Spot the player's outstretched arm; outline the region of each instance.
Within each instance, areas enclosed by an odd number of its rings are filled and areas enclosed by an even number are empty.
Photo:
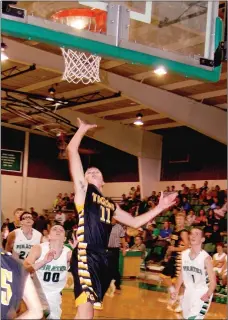
[[[26,312],[25,312],[15,319],[42,319],[43,315],[43,311],[41,303],[38,296],[32,280],[29,274],[26,278],[23,295],[23,300],[25,303],[27,308]]]
[[[153,209],[141,215],[136,217],[132,217],[130,214],[123,210],[118,206],[115,212],[115,219],[122,223],[126,225],[134,228],[138,228],[147,223],[158,215],[164,210],[174,205],[175,205],[175,200],[177,196],[177,193],[175,193],[171,194],[166,197],[164,197],[163,192],[161,192],[161,196],[159,202],[159,204]]]
[[[84,203],[87,187],[87,183],[84,176],[83,165],[82,167],[81,159],[79,153],[79,147],[82,139],[88,130],[98,127],[95,125],[86,124],[78,118],[78,129],[68,145],[67,150],[68,154],[69,164],[70,170],[74,185],[75,195],[75,202],[78,204],[82,204]]]
[[[213,266],[212,261],[210,256],[205,259],[205,266],[209,279],[209,286],[208,290],[201,298],[201,300],[206,301],[208,301],[211,296],[213,293],[216,287],[216,277],[215,273],[213,269]]]

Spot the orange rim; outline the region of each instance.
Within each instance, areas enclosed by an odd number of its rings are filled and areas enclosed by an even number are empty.
[[[55,20],[58,20],[69,17],[90,17],[95,19],[96,26],[96,30],[98,30],[104,32],[106,31],[106,25],[107,13],[104,11],[97,9],[91,10],[93,9],[78,8],[76,9],[67,9],[61,10],[52,15],[51,18]],[[89,30],[92,31],[94,30]]]

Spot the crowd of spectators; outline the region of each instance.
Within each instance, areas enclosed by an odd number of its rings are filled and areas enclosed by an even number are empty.
[[[217,282],[221,287],[222,293],[226,295],[227,273],[227,190],[223,190],[217,185],[212,188],[207,187],[209,182],[205,181],[203,186],[198,189],[194,183],[189,188],[186,184],[182,184],[182,190],[176,190],[175,186],[167,187],[164,191],[164,196],[168,193],[177,191],[178,195],[175,206],[172,207],[165,211],[153,221],[134,232],[126,227],[126,239],[129,244],[129,249],[133,250],[137,249],[142,252],[142,256],[145,257],[145,268],[150,270],[150,266],[155,264],[162,265],[164,261],[166,252],[170,245],[172,232],[175,230],[175,216],[180,212],[184,213],[185,217],[185,229],[189,230],[194,226],[199,226],[204,230],[205,236],[204,248],[213,258],[213,263],[217,276]],[[152,191],[151,195],[140,200],[140,190],[138,186],[136,195],[136,189],[132,187],[128,195],[123,194],[120,206],[134,216],[139,215],[154,207],[158,204],[161,192]]]
[[[164,196],[168,193],[173,192],[177,192],[178,196],[176,201],[176,205],[164,212],[154,221],[144,226],[143,239],[145,246],[150,249],[159,243],[161,244],[169,241],[172,231],[175,227],[175,215],[179,212],[185,213],[186,218],[186,222],[185,226],[187,230],[192,226],[199,226],[203,228],[206,236],[204,248],[211,254],[215,253],[217,243],[226,242],[227,230],[227,221],[226,217],[227,209],[227,190],[221,190],[218,185],[210,189],[208,186],[208,181],[205,181],[203,186],[198,189],[194,183],[189,188],[186,184],[182,184],[182,190],[176,190],[175,186],[168,187],[164,191]],[[134,216],[139,215],[154,207],[158,204],[161,194],[160,192],[152,191],[151,195],[140,200],[140,186],[136,188],[132,187],[128,195],[123,194],[120,204],[121,208],[129,212]],[[139,229],[139,236],[141,231]]]
[[[168,187],[164,191],[164,197],[166,193],[175,192],[179,193],[174,206],[165,211],[154,220],[149,222],[148,224],[136,230],[125,226],[125,236],[128,250],[137,251],[141,251],[145,264],[146,269],[151,264],[156,263],[161,264],[164,259],[167,250],[170,245],[170,241],[172,233],[175,228],[175,216],[180,212],[184,213],[185,217],[185,227],[188,231],[192,226],[199,226],[204,229],[205,237],[204,248],[213,258],[215,269],[218,275],[223,274],[227,259],[226,253],[227,227],[227,190],[221,190],[218,185],[212,188],[207,187],[209,182],[205,181],[203,186],[198,189],[194,183],[189,188],[186,184],[182,184],[181,190],[176,190],[175,186]],[[40,215],[36,212],[34,208],[30,208],[34,221],[33,227],[43,234],[43,241],[48,241],[48,233],[52,224],[56,222],[62,224],[66,232],[66,243],[70,242],[72,235],[77,230],[78,216],[74,204],[74,193],[68,194],[59,193],[54,201],[53,205],[52,218],[48,214]],[[134,216],[140,215],[154,207],[158,204],[161,192],[152,191],[150,196],[141,199],[140,190],[140,186],[130,188],[129,195],[123,194],[120,203],[120,207]],[[4,247],[8,233],[12,231],[20,225],[19,218],[23,208],[18,208],[14,214],[14,222],[6,219],[2,226],[2,242]]]

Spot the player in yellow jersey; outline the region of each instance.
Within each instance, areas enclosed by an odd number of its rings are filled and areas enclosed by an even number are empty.
[[[82,139],[88,130],[96,128],[96,125],[87,124],[79,119],[79,128],[67,147],[71,174],[73,179],[75,192],[75,202],[79,215],[79,223],[77,233],[78,246],[73,252],[72,257],[71,268],[74,279],[74,287],[77,310],[76,318],[81,319],[93,319],[93,304],[97,302],[101,302],[106,291],[112,279],[110,278],[111,274],[108,263],[108,256],[107,251],[109,238],[112,227],[111,222],[113,216],[119,222],[134,228],[138,228],[154,218],[165,209],[175,204],[176,193],[164,197],[162,193],[159,203],[157,207],[140,216],[133,217],[128,213],[122,210],[111,201],[104,197],[102,193],[104,182],[102,174],[97,168],[90,168],[84,173],[78,149]]]

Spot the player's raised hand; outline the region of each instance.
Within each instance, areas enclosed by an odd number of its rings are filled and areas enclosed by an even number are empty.
[[[176,193],[172,193],[166,196],[165,197],[163,192],[161,192],[161,195],[158,206],[163,210],[164,210],[174,205],[175,205],[176,201],[175,200],[178,194],[175,192]]]
[[[81,130],[85,133],[89,130],[97,127],[97,125],[95,124],[88,124],[83,121],[79,118],[77,118],[78,122],[78,126],[80,130]]]
[[[49,251],[48,251],[44,258],[45,263],[47,263],[51,262],[54,258],[56,251],[52,249]]]
[[[74,239],[69,241],[69,242],[73,249],[77,247],[78,243],[78,241],[76,237],[75,238],[74,234],[72,234],[72,239]]]

